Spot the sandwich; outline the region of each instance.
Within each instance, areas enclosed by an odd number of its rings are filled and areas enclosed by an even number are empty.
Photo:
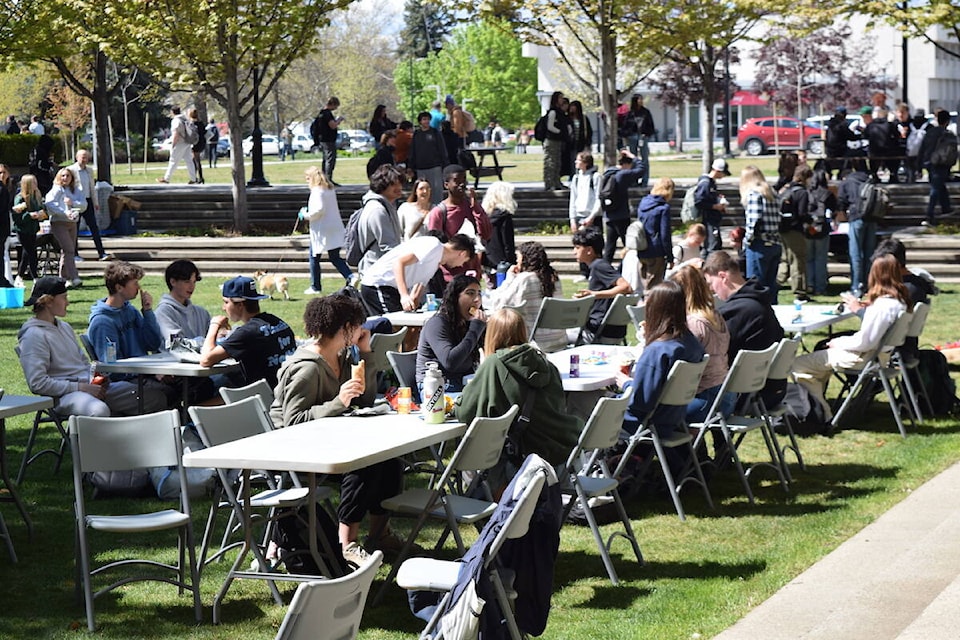
[[[359,382],[361,386],[361,393],[365,392],[365,361],[361,360],[359,364],[351,365],[351,378]]]

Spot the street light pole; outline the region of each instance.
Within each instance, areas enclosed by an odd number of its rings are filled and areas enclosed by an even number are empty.
[[[260,127],[260,115],[259,110],[260,104],[259,81],[259,72],[256,65],[253,70],[254,110],[254,127],[252,133],[252,174],[250,179],[247,183],[247,187],[270,187],[269,183],[265,178],[263,170],[262,137],[262,131]]]

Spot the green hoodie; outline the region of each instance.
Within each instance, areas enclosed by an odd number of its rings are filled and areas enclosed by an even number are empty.
[[[578,439],[583,427],[582,419],[565,411],[565,397],[559,372],[538,349],[529,344],[499,350],[484,361],[457,401],[455,413],[458,420],[469,422],[476,416],[486,417],[503,415],[513,404],[519,405],[522,414],[527,395],[532,391],[536,393],[528,426],[518,441],[522,455],[536,453],[554,465],[563,463]]]

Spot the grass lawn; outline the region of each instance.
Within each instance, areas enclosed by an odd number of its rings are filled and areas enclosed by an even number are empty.
[[[711,488],[717,508],[711,512],[695,489],[683,494],[689,520],[681,524],[666,496],[633,499],[627,505],[647,563],[643,568],[632,562],[628,543],[614,542],[614,561],[622,582],[611,586],[587,528],[564,526],[550,621],[544,638],[650,638],[683,640],[715,635],[931,477],[960,459],[960,427],[955,419],[930,421],[901,440],[885,402],[878,402],[852,426],[832,438],[812,437],[800,441],[808,472],[793,467],[794,485],[788,495],[766,474],[754,479],[758,504],[749,506],[736,479],[730,470],[714,478]],[[2,506],[21,560],[16,566],[0,551],[0,638],[73,638],[85,628],[82,605],[74,599],[72,485],[69,459],[56,476],[48,459],[31,467],[21,490],[36,524],[35,538],[30,542],[14,508]],[[194,627],[191,600],[168,585],[145,583],[127,586],[96,602],[99,638],[185,638],[272,639],[286,609],[275,605],[261,581],[235,581],[225,601],[220,626],[211,626],[209,608],[228,568],[218,563],[203,571],[202,592],[206,623]],[[366,611],[361,639],[414,638],[423,625],[409,613],[403,592],[394,588],[382,606]],[[7,393],[28,393],[13,352],[17,330],[30,313],[26,309],[0,311],[0,382]],[[950,284],[934,304],[923,343],[943,343],[959,338],[954,320],[960,313],[960,298]],[[292,282],[294,301],[266,301],[263,308],[284,318],[301,334],[306,279]],[[68,320],[78,332],[84,331],[90,304],[105,293],[89,279],[86,287],[72,293]],[[147,540],[101,536],[97,539],[157,557],[171,558],[173,551],[164,538]],[[8,462],[16,469],[29,428],[26,416],[8,420]],[[216,279],[202,280],[194,300],[216,313],[220,305]],[[200,500],[194,506],[195,531],[199,540],[208,503]],[[146,278],[144,286],[158,298],[163,288],[160,278]],[[758,442],[746,447],[746,460],[759,458]],[[49,427],[40,445],[56,445]],[[296,585],[279,583],[288,600]],[[108,546],[94,544],[98,553],[113,555]],[[337,284],[331,279],[324,284],[331,292]],[[809,346],[822,335],[806,339]],[[438,532],[429,530],[420,541]]]

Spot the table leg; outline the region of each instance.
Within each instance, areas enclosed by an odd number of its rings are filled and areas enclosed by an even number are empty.
[[[474,189],[479,188],[479,182],[481,174],[480,170],[483,166],[485,157],[485,154],[478,152],[477,154],[479,157],[477,164],[477,170],[475,176],[475,180]]]
[[[181,424],[186,424],[189,422],[189,418],[187,409],[188,405],[189,384],[190,378],[184,376],[181,377],[182,383],[182,394],[180,411],[181,419]]]
[[[308,544],[310,552],[317,566],[323,574],[332,578],[341,577],[340,568],[327,563],[324,559],[317,544],[317,501],[315,497],[317,490],[317,474],[311,472],[308,476],[308,531],[309,539]],[[323,551],[332,561],[335,555],[325,534],[322,538]]]
[[[14,503],[21,515],[27,527],[28,535],[28,539],[33,539],[33,524],[26,508],[19,495],[17,486],[10,479],[6,461],[6,428],[5,419],[0,419],[0,476],[9,495],[0,499]]]
[[[502,175],[502,169],[499,164],[498,159],[498,152],[492,150],[492,157],[494,166],[498,179],[502,181],[503,180]]]

